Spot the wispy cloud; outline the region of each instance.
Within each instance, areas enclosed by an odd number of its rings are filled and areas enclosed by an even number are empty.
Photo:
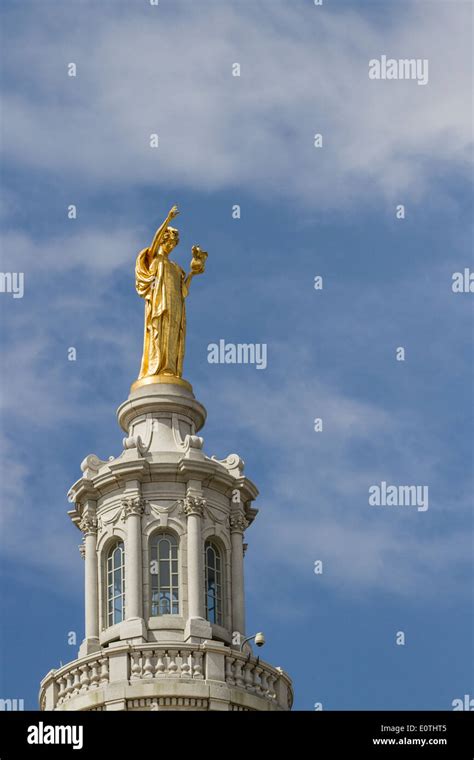
[[[122,5],[117,13],[106,3],[74,8],[74,24],[68,9],[54,3],[29,12],[7,37],[10,88],[4,97],[5,120],[4,135],[5,150],[19,165],[60,175],[76,186],[106,183],[169,183],[203,191],[242,186],[263,197],[291,198],[321,209],[382,198],[406,202],[433,191],[429,181],[441,171],[468,172],[471,139],[469,110],[470,10],[468,3],[403,3],[403,12],[391,14],[390,24],[378,24],[349,8],[271,2],[212,6],[213,28],[219,30],[218,40],[199,4],[177,1],[171,9]],[[368,60],[383,54],[395,57],[429,58],[430,83],[422,88],[412,81],[369,81]],[[66,65],[72,60],[78,66],[77,78],[67,77]],[[160,147],[154,150],[149,147],[149,134],[159,133]],[[313,148],[314,133],[323,133],[323,149]],[[241,77],[231,77],[232,62],[241,62]]]

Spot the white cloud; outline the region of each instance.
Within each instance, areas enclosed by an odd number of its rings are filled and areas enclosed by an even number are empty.
[[[96,275],[96,279],[90,282],[90,286],[108,289],[110,282],[106,279],[127,264],[133,269],[136,253],[147,243],[140,240],[139,233],[131,230],[127,227],[112,230],[105,228],[101,229],[87,226],[76,233],[74,231],[54,236],[50,235],[44,240],[35,240],[32,235],[18,231],[7,231],[2,235],[3,261],[4,271],[8,267],[13,271],[55,273],[69,270],[73,268],[80,268]],[[75,297],[74,291],[68,295]]]
[[[405,3],[387,24],[374,24],[352,10],[269,4],[212,5],[176,4],[170,14],[124,6],[116,13],[93,4],[88,10],[88,32],[79,34],[64,9],[51,5],[51,18],[45,6],[17,29],[8,53],[12,77],[31,79],[31,88],[11,88],[5,97],[4,150],[22,165],[58,173],[74,183],[181,185],[204,192],[238,185],[265,197],[289,197],[319,208],[384,196],[389,200],[419,198],[435,189],[429,181],[441,171],[466,170],[471,139],[469,5]],[[425,88],[413,82],[369,81],[367,73],[369,59],[380,55],[429,58],[431,79]],[[66,65],[71,59],[79,66],[77,79],[66,77]],[[161,147],[154,151],[148,147],[149,134],[157,131]],[[324,133],[324,149],[313,148],[313,133]],[[242,77],[231,77],[232,62],[241,62]]]

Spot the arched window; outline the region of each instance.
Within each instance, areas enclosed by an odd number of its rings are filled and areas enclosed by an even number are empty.
[[[206,616],[209,622],[223,626],[223,600],[222,595],[223,591],[222,576],[222,561],[220,549],[211,541],[206,541],[205,546],[205,594]]]
[[[179,584],[178,561],[178,540],[173,534],[160,532],[153,535],[150,542],[150,577],[151,599],[151,616],[157,616],[167,614],[179,614]]]
[[[119,540],[109,551],[107,557],[107,622],[109,626],[122,622],[125,618],[125,555],[123,542]]]

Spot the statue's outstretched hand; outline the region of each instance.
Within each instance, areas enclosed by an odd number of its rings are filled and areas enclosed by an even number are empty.
[[[205,272],[205,263],[208,256],[207,252],[203,251],[199,246],[192,246],[192,252],[191,271],[193,275],[199,274]]]
[[[179,214],[179,210],[176,204],[170,210],[168,216],[171,220]]]

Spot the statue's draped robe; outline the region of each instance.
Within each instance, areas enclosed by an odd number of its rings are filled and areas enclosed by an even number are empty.
[[[185,307],[185,298],[187,294],[184,271],[177,264],[161,254],[156,254],[149,265],[147,259],[148,247],[139,253],[136,262],[136,289],[139,295],[145,299],[144,347],[139,379],[149,376],[165,374],[181,377],[183,366],[186,324]]]

